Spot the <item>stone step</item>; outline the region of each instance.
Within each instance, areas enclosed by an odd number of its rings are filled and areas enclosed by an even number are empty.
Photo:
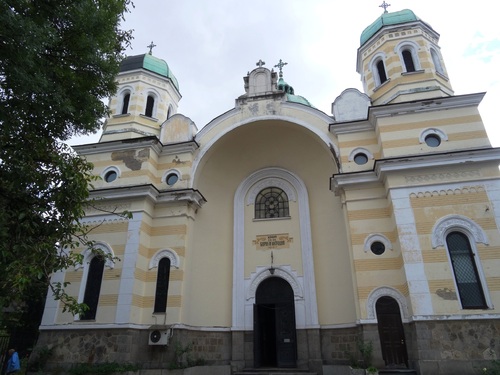
[[[241,371],[235,372],[234,375],[317,375],[317,373],[310,372],[307,370],[297,369],[293,368],[289,369],[281,368],[259,368],[257,369],[245,369]]]
[[[378,372],[379,375],[417,375],[417,374],[416,370],[410,369],[380,369]]]

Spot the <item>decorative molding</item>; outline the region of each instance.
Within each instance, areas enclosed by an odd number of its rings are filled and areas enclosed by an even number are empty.
[[[483,186],[477,186],[475,187],[459,187],[452,189],[450,188],[430,191],[430,190],[415,192],[417,193],[413,192],[409,195],[411,199],[415,199],[431,197],[442,196],[460,195],[469,194],[474,194],[480,192],[484,192],[485,190]]]
[[[376,303],[379,298],[386,296],[390,297],[394,299],[398,302],[400,309],[401,316],[403,321],[409,321],[410,316],[406,299],[400,292],[393,288],[384,286],[374,289],[369,295],[366,302],[367,315],[367,319],[376,321]]]
[[[337,145],[332,142],[328,133],[318,126],[312,125],[311,121],[301,120],[299,116],[293,112],[286,116],[281,114],[271,115],[253,116],[240,120],[240,110],[233,109],[220,116],[213,120],[199,131],[195,137],[195,141],[202,145],[193,162],[192,173],[195,178],[191,179],[190,187],[196,179],[198,170],[205,155],[219,140],[232,131],[242,126],[253,123],[270,120],[287,122],[288,123],[299,126],[309,131],[317,137],[326,148],[332,152],[332,159],[339,158],[340,153]],[[317,119],[324,122],[325,125],[332,123],[333,119],[317,109],[299,104],[284,102],[280,102],[280,106],[284,109],[288,109],[312,115]],[[218,126],[221,126],[221,132],[210,132]],[[232,124],[225,126],[225,121]],[[207,135],[207,139],[203,138]]]
[[[114,262],[111,258],[115,257],[114,253],[110,245],[106,243],[101,241],[96,241],[93,247],[96,249],[100,250],[111,257],[106,258],[105,267],[112,269],[114,268]],[[85,269],[95,255],[95,253],[91,249],[87,248],[82,252],[83,258],[82,263],[75,266],[75,271],[81,268]],[[82,282],[83,284],[83,279]]]
[[[139,185],[93,190],[90,193],[91,198],[99,198],[104,200],[127,199],[129,202],[131,198],[146,198],[151,200],[155,203],[182,202],[192,203],[198,207],[201,207],[206,201],[202,194],[198,190],[192,189],[180,189],[158,190],[152,183],[147,185]]]
[[[443,131],[437,128],[427,128],[421,132],[419,137],[419,141],[421,144],[425,143],[425,138],[429,135],[433,134],[438,136],[442,141],[448,141],[448,137],[446,133]]]
[[[353,161],[355,156],[359,153],[365,154],[367,156],[368,160],[373,160],[374,158],[373,154],[368,150],[365,148],[361,147],[357,147],[351,151],[348,157],[348,161]]]
[[[460,180],[474,178],[480,178],[482,175],[479,170],[462,170],[464,171],[444,172],[418,175],[410,176],[405,176],[405,181],[409,184],[434,182],[452,180]]]
[[[149,271],[153,268],[157,268],[159,263],[162,258],[169,258],[171,267],[174,267],[178,269],[180,266],[180,259],[178,255],[174,250],[170,249],[163,249],[158,251],[157,251],[153,257],[151,259],[149,263]]]
[[[302,277],[296,277],[297,283],[302,286],[303,292],[298,293],[305,297],[296,302],[296,315],[297,327],[319,327],[318,318],[318,311],[316,293],[316,285],[312,244],[311,224],[308,194],[304,182],[291,172],[280,168],[266,168],[255,172],[242,181],[236,190],[234,198],[233,271],[232,317],[232,330],[251,330],[253,325],[253,313],[252,306],[245,302],[246,296],[251,296],[249,280],[245,278],[245,214],[246,198],[253,187],[261,181],[279,178],[286,181],[297,194],[298,209],[299,213],[300,244],[302,259]],[[279,273],[283,278],[288,277],[293,274],[282,266]],[[261,272],[265,268],[257,270]]]
[[[432,230],[432,248],[434,249],[438,247],[444,247],[446,242],[446,236],[450,231],[458,229],[459,230],[466,231],[473,238],[476,243],[482,243],[489,246],[488,238],[482,228],[472,220],[462,215],[447,215],[437,221]]]
[[[274,277],[279,277],[287,281],[290,285],[293,291],[295,299],[302,299],[304,295],[303,290],[298,280],[298,276],[296,272],[292,270],[290,266],[281,266],[279,267],[274,267],[274,273],[275,274],[271,275],[268,267],[258,267],[255,272],[250,275],[249,281],[250,285],[246,292],[246,301],[255,300],[256,291],[261,282],[269,278]]]
[[[364,247],[364,251],[367,252],[371,250],[371,244],[378,241],[379,242],[383,243],[386,249],[393,250],[393,247],[391,241],[385,236],[381,234],[370,234],[365,238]]]

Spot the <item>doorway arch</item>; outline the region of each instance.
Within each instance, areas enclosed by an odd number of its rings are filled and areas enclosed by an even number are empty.
[[[254,308],[254,365],[256,368],[261,367],[295,367],[297,358],[296,329],[295,316],[294,293],[292,288],[287,281],[279,277],[269,277],[260,283],[256,291],[256,296]]]

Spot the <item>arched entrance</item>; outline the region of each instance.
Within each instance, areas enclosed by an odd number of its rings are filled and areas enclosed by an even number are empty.
[[[399,305],[397,301],[391,297],[385,296],[378,299],[376,303],[376,312],[378,324],[378,328],[383,358],[387,367],[399,367],[408,368],[408,357],[404,332]]]
[[[263,281],[258,287],[256,291],[256,302],[254,306],[254,367],[295,367],[297,356],[296,333],[295,315],[294,296],[292,288],[286,280],[278,277],[270,277]]]

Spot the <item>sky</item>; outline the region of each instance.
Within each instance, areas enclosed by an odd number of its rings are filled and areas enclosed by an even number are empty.
[[[256,66],[256,62],[262,59],[270,70],[281,59],[288,64],[283,68],[284,80],[295,88],[295,94],[305,97],[318,109],[331,116],[331,103],[347,88],[363,89],[356,67],[357,51],[361,32],[383,13],[382,0],[210,0],[135,0],[135,6],[126,16],[121,28],[133,30],[132,46],[125,51],[126,55],[136,55],[148,52],[147,46],[154,41],[153,55],[165,60],[178,80],[182,97],[177,111],[192,119],[199,129],[221,114],[233,108],[237,97],[244,93],[243,77]],[[440,48],[449,77],[456,95],[483,92],[487,93],[479,108],[493,146],[500,147],[500,128],[496,108],[500,103],[500,29],[497,25],[499,15],[492,10],[493,0],[481,0],[465,3],[448,0],[389,0],[389,12],[410,9],[440,34]],[[70,144],[98,142],[99,134],[73,139]]]

